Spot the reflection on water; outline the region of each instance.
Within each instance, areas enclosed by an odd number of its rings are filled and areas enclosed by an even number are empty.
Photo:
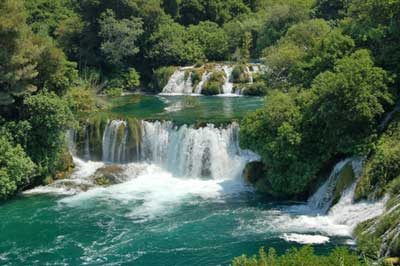
[[[112,105],[111,112],[120,116],[133,116],[139,119],[154,120],[169,120],[177,124],[213,123],[221,123],[237,119],[241,119],[246,113],[253,111],[261,107],[263,103],[263,98],[259,97],[217,97],[195,96],[150,96],[131,95],[114,98],[109,100]],[[185,104],[188,100],[191,104]]]

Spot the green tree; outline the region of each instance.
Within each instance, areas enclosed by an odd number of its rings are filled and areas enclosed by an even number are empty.
[[[33,91],[37,88],[33,87],[32,80],[38,75],[37,66],[37,60],[41,51],[39,46],[34,43],[32,37],[32,33],[26,22],[26,17],[22,2],[18,0],[5,0],[0,2],[0,14],[7,14],[0,17],[0,105],[13,103],[15,96],[21,95],[28,91]]]
[[[207,59],[212,60],[218,61],[225,60],[227,56],[228,48],[228,39],[225,31],[221,28],[215,23],[208,21],[204,22],[200,22],[197,26],[189,26],[188,31],[189,36],[198,42],[202,48],[203,52]]]
[[[199,43],[191,38],[185,28],[185,27],[166,18],[166,21],[160,25],[159,29],[150,38],[151,45],[148,50],[148,58],[152,60],[153,64],[165,66],[170,65],[182,65],[194,63],[199,59],[205,58]]]
[[[99,34],[102,39],[101,46],[101,50],[107,58],[107,62],[113,65],[121,65],[124,59],[134,56],[139,52],[139,48],[137,42],[138,39],[143,32],[143,24],[141,19],[132,17],[129,19],[122,19],[120,20],[116,19],[114,11],[108,9],[102,14],[99,20],[100,28]]]
[[[311,143],[312,139],[319,139],[319,146],[328,154],[367,155],[376,139],[376,131],[378,127],[379,121],[387,108],[393,105],[394,92],[389,89],[391,82],[391,78],[386,71],[379,67],[375,67],[372,58],[367,50],[359,50],[349,56],[337,61],[333,72],[329,71],[320,74],[313,82],[312,88],[317,96],[308,114],[313,124],[309,127],[317,126],[319,130],[312,130],[309,137]]]
[[[27,150],[32,159],[39,167],[39,171],[40,175],[47,175],[55,172],[57,163],[65,148],[65,131],[74,125],[74,118],[69,108],[68,102],[52,92],[42,91],[37,94],[27,97],[24,102],[24,116],[31,126],[33,130],[30,132]]]
[[[34,174],[35,166],[31,160],[26,154],[20,145],[12,142],[7,136],[2,134],[0,137],[0,199],[5,199],[16,193],[16,191],[24,185],[28,184]]]

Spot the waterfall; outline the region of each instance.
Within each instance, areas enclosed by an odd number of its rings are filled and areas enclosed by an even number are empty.
[[[101,145],[102,151],[102,161],[108,163],[148,162],[162,167],[177,176],[196,177],[203,177],[217,179],[224,179],[228,177],[237,177],[241,176],[243,168],[248,161],[256,160],[257,156],[253,153],[248,151],[244,151],[239,148],[239,126],[235,123],[231,124],[224,128],[218,128],[211,124],[204,127],[198,128],[184,125],[179,127],[174,126],[172,122],[161,122],[157,121],[153,122],[142,121],[139,126],[141,131],[140,136],[140,140],[132,140],[132,136],[129,135],[129,125],[127,121],[121,120],[110,120],[104,129]],[[89,161],[92,158],[84,158]]]
[[[253,73],[247,65],[245,68],[247,75],[248,73],[249,80],[249,84],[253,84],[254,82],[253,77]]]
[[[216,179],[223,179],[229,177],[240,176],[246,162],[252,160],[252,156],[240,150],[238,143],[239,128],[237,124],[232,124],[225,128],[221,129],[211,125],[196,129],[185,125],[179,128],[173,126],[171,122],[143,122],[142,159],[159,164],[176,175],[198,177],[204,176]]]
[[[232,94],[233,87],[233,83],[231,82],[232,76],[233,67],[225,65],[222,68],[225,73],[225,81],[223,85],[223,93],[226,94]]]
[[[177,95],[182,94],[191,94],[193,90],[192,84],[191,73],[190,71],[189,75],[187,79],[185,79],[186,74],[184,69],[179,69],[181,70],[176,70],[169,80],[166,86],[162,89],[162,94],[168,94],[173,95],[173,94]]]
[[[102,145],[103,155],[102,157],[104,162],[122,162],[126,160],[125,151],[127,137],[126,122],[122,120],[111,120],[106,127],[103,136]]]
[[[207,72],[207,71],[203,73],[202,78],[198,85],[196,86],[195,93],[197,94],[201,94],[202,90],[202,88],[204,84],[210,77],[212,73],[213,72]]]
[[[333,201],[333,197],[338,179],[342,170],[350,161],[350,159],[345,159],[336,164],[334,168],[330,174],[328,180],[316,191],[314,195],[312,195],[308,201],[308,205],[312,208],[317,210],[322,213],[326,213],[331,206]]]

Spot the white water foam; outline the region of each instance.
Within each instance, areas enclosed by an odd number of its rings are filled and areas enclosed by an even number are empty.
[[[284,234],[280,237],[283,239],[288,242],[295,242],[303,244],[324,244],[329,242],[329,237],[324,236],[320,235],[300,234],[297,234],[294,233],[290,234]]]

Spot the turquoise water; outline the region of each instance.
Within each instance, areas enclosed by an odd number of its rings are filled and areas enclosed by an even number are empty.
[[[147,210],[139,210],[146,202],[146,198],[136,194],[130,198],[109,197],[104,195],[90,198],[43,196],[28,196],[16,199],[0,206],[0,264],[5,265],[228,265],[233,257],[245,253],[255,253],[260,246],[276,247],[279,252],[299,245],[287,242],[279,238],[282,232],[269,227],[268,223],[285,206],[266,202],[250,192],[205,199],[200,196],[191,196],[180,198],[179,202],[168,202],[157,207],[149,205]],[[316,245],[318,253],[324,253],[337,244],[343,244],[343,239],[338,238],[329,244]]]
[[[176,124],[183,124],[220,123],[241,119],[244,115],[257,109],[263,105],[263,97],[234,97],[200,96],[151,96],[130,95],[114,98],[109,100],[112,104],[111,112],[122,117],[125,116],[132,116],[139,119],[154,120],[168,120],[172,121]]]
[[[220,128],[210,125],[201,128],[184,126],[176,127],[166,123],[144,122],[141,149],[146,152],[145,160],[117,166],[123,169],[124,179],[121,183],[106,187],[95,186],[90,177],[106,163],[85,161],[75,157],[76,169],[72,179],[33,189],[14,199],[0,205],[0,265],[117,265],[156,266],[167,265],[188,266],[229,265],[233,257],[246,253],[255,254],[261,246],[276,248],[280,254],[288,249],[308,243],[313,244],[318,253],[326,253],[337,245],[351,245],[352,216],[365,215],[366,205],[354,206],[346,201],[346,197],[338,203],[340,207],[326,215],[321,216],[315,215],[307,203],[276,203],[262,197],[243,181],[241,174],[245,163],[255,157],[251,152],[240,150],[238,140],[239,129],[236,124]],[[246,98],[196,97],[193,108],[181,106],[188,99],[182,97],[136,96],[127,96],[111,100],[113,116],[134,116],[141,119],[158,119],[169,118],[176,124],[185,123],[222,122],[240,118],[246,113],[262,105],[262,98]],[[118,128],[110,121],[103,135],[103,150],[114,154],[116,150],[125,150],[122,142],[117,145]],[[107,148],[111,142],[113,149]]]

